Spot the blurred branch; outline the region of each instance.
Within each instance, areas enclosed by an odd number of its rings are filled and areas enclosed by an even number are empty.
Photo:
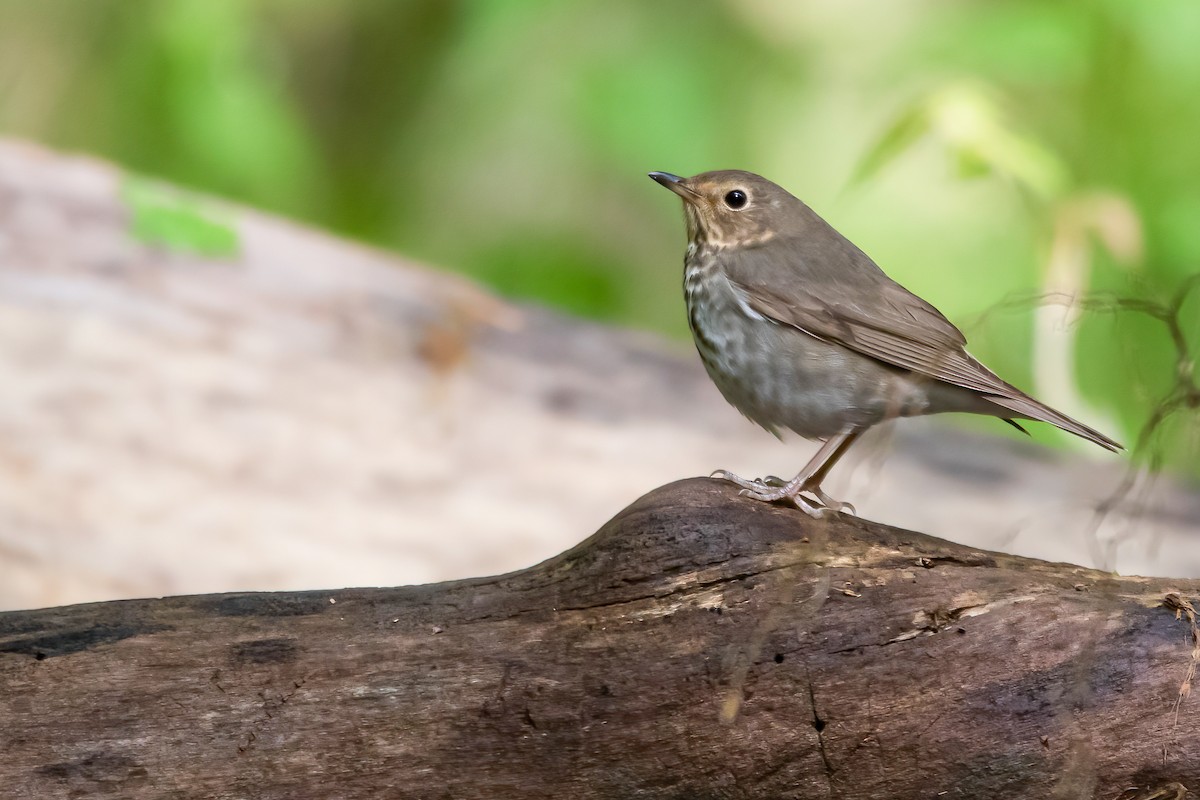
[[[1184,280],[1168,302],[1110,296],[1093,296],[1080,300],[1083,307],[1097,312],[1115,314],[1121,312],[1141,314],[1157,321],[1167,330],[1174,352],[1174,376],[1170,387],[1157,401],[1140,429],[1132,451],[1134,458],[1120,483],[1097,508],[1093,523],[1093,533],[1098,530],[1108,515],[1131,495],[1140,480],[1145,479],[1147,494],[1153,481],[1152,475],[1162,469],[1163,452],[1153,447],[1153,442],[1169,419],[1179,413],[1193,413],[1200,409],[1200,389],[1195,382],[1195,362],[1186,337],[1182,320],[1183,306],[1196,286],[1200,284],[1200,272]],[[1143,474],[1144,469],[1149,471],[1150,477]],[[1138,466],[1139,458],[1146,466]]]
[[[1078,295],[1061,292],[1017,295],[995,304],[977,317],[976,324],[982,324],[993,315],[1006,310],[1027,309],[1033,305],[1051,304],[1077,308],[1084,311],[1109,314],[1130,313],[1147,316],[1163,325],[1172,344],[1174,359],[1174,377],[1170,389],[1156,401],[1151,413],[1141,427],[1131,452],[1136,456],[1147,456],[1152,437],[1166,419],[1179,412],[1200,409],[1200,389],[1195,382],[1195,361],[1185,334],[1185,326],[1182,318],[1183,306],[1200,281],[1200,272],[1184,279],[1170,299],[1164,302],[1147,298],[1122,297],[1109,293]]]
[[[1145,316],[1161,324],[1171,342],[1174,368],[1170,387],[1154,401],[1146,418],[1139,428],[1131,453],[1130,463],[1118,485],[1096,508],[1091,527],[1093,546],[1100,547],[1094,536],[1110,513],[1128,500],[1140,484],[1147,497],[1153,484],[1153,475],[1161,470],[1164,464],[1164,452],[1155,445],[1167,422],[1178,414],[1195,414],[1200,412],[1200,390],[1195,377],[1195,358],[1187,338],[1184,306],[1200,282],[1200,272],[1183,280],[1168,300],[1127,297],[1109,293],[1084,294],[1058,293],[1016,296],[994,305],[978,317],[979,325],[995,313],[1008,309],[1026,309],[1030,306],[1058,305],[1099,314],[1135,314]],[[1116,537],[1109,545],[1107,554],[1093,553],[1099,564],[1112,564],[1112,549],[1131,535]],[[1200,431],[1200,416],[1194,426]]]
[[[1142,426],[1132,451],[1136,455],[1147,455],[1153,437],[1164,422],[1178,412],[1200,410],[1200,391],[1195,380],[1195,362],[1186,337],[1182,317],[1183,306],[1196,286],[1200,284],[1200,272],[1182,281],[1171,299],[1165,302],[1142,298],[1130,298],[1107,294],[1095,294],[1078,298],[1058,296],[1056,300],[1066,305],[1077,305],[1084,310],[1100,313],[1116,314],[1122,312],[1140,314],[1159,322],[1166,329],[1173,347],[1175,372],[1171,387],[1155,404],[1150,415]],[[1043,296],[1047,302],[1055,302],[1056,296]]]

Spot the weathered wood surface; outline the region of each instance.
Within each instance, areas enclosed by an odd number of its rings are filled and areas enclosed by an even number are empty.
[[[32,145],[0,141],[0,608],[36,607],[88,600],[193,592],[426,582],[524,567],[571,546],[647,487],[723,467],[746,475],[794,474],[814,446],[794,439],[785,445],[747,423],[718,396],[688,344],[612,329],[497,300],[462,279],[258,213],[193,197],[189,202],[236,229],[239,251],[229,258],[210,258],[144,243],[133,237],[122,172],[95,160],[63,156]],[[970,435],[941,424],[904,421],[887,464],[840,464],[829,488],[872,518],[970,543],[1060,560],[1091,560],[1108,539],[1128,538],[1118,557],[1098,559],[1126,573],[1200,575],[1200,495],[1163,482],[1135,506],[1118,508],[1093,539],[1093,509],[1120,481],[1125,464],[1098,452],[1069,457],[1034,446],[996,423],[996,437]],[[683,321],[679,276],[680,240],[665,237],[661,243],[638,243]]]
[[[1195,598],[1200,582],[1118,577],[1073,566],[1009,557],[851,518],[812,521],[798,512],[741,499],[721,482],[696,478],[667,486],[640,499],[578,547],[533,568],[497,577],[406,588],[219,595],[116,602],[0,615],[0,793],[7,797],[304,798],[605,798],[1132,798],[1174,783],[1200,788],[1200,712],[1193,697],[1176,704],[1194,653],[1191,624],[1160,604],[1172,592]]]

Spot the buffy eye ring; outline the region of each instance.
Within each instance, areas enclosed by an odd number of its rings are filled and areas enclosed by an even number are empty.
[[[748,197],[744,191],[740,190],[733,190],[724,195],[724,202],[730,209],[739,210],[745,207],[748,201]]]

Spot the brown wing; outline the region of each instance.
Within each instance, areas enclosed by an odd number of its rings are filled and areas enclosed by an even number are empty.
[[[934,307],[887,277],[866,255],[830,228],[835,237],[833,248],[817,253],[812,243],[785,240],[772,242],[769,247],[740,251],[723,263],[730,284],[752,310],[778,323],[792,326],[817,338],[842,345],[881,362],[985,395],[987,399],[1019,416],[1048,422],[1114,451],[1121,445],[1096,431],[1044,405],[1004,381],[965,351],[965,336]]]
[[[989,394],[1020,393],[1002,380],[964,351],[965,340],[960,332],[934,309],[880,304],[877,300],[869,315],[860,303],[850,304],[826,302],[807,292],[786,298],[771,289],[730,281],[752,310],[774,321],[795,327],[815,337],[840,344],[879,361],[938,380]]]

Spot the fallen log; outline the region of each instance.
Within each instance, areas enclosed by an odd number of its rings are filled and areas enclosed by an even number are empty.
[[[1200,592],[1200,582],[1126,577],[984,551],[850,517],[821,520],[738,497],[719,481],[693,478],[643,496],[579,546],[534,567],[496,577],[414,587],[180,597],[0,613],[0,785],[10,797],[239,798],[692,798],[1173,797],[1200,786],[1200,718],[1185,686],[1200,654],[1190,597]]]

